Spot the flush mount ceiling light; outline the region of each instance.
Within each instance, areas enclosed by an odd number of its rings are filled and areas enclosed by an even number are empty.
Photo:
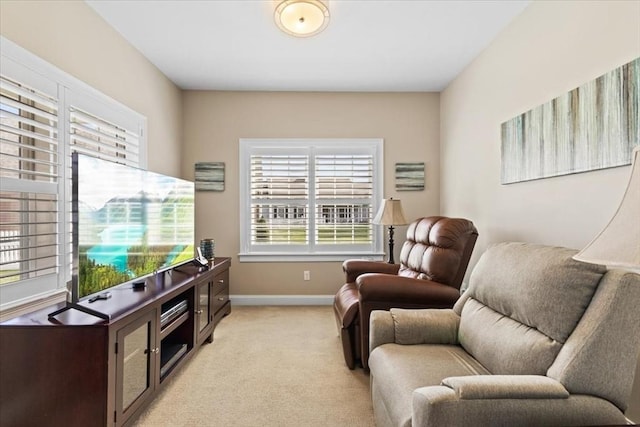
[[[308,37],[320,33],[328,25],[330,16],[326,2],[319,0],[284,0],[279,3],[275,10],[274,16],[276,23],[281,30],[288,34],[298,37]]]

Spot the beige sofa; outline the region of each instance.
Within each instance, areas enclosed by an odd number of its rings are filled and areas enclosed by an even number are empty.
[[[374,311],[371,318],[370,355],[371,390],[377,426],[525,426],[625,424],[624,414],[631,391],[640,344],[640,275],[572,260],[575,251],[563,248],[517,243],[506,243],[490,247],[482,256],[471,275],[469,287],[452,309],[442,309]]]

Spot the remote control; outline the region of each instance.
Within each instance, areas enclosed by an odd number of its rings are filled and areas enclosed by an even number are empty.
[[[111,293],[107,292],[96,295],[88,300],[90,303],[94,302],[98,300],[106,300],[110,298],[111,298]]]

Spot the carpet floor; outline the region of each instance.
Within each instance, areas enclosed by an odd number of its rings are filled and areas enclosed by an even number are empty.
[[[365,427],[374,426],[369,386],[369,377],[361,369],[349,370],[344,363],[340,341],[331,306],[269,307],[238,306],[216,326],[213,343],[203,345],[189,362],[181,368],[136,422],[136,427],[193,426],[297,426],[346,426]]]

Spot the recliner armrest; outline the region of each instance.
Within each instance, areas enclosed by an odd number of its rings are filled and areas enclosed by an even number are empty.
[[[388,308],[394,307],[394,303],[424,304],[428,303],[432,308],[452,307],[459,297],[459,290],[446,285],[428,280],[412,278],[388,274],[372,273],[367,273],[359,276],[356,281],[360,295],[360,303],[371,301],[388,302]]]
[[[569,394],[562,385],[549,377],[539,376],[522,376],[518,375],[488,376],[467,376],[455,389],[445,385],[420,387],[412,391],[412,425],[427,426],[469,426],[508,425],[512,426],[551,425],[595,425],[626,424],[626,418],[619,408],[605,399],[596,396]],[[481,385],[478,381],[486,383]]]
[[[389,311],[375,310],[371,312],[369,342],[371,351],[376,347],[388,343],[394,343],[403,345],[426,344],[458,344],[457,335],[460,317],[450,309],[422,309],[410,310],[393,308]]]
[[[350,259],[344,261],[342,266],[346,276],[346,283],[354,282],[359,275],[367,273],[382,273],[395,275],[399,272],[400,264],[391,264],[384,262],[372,261],[357,259]]]
[[[469,375],[471,376],[449,377],[442,380],[442,385],[451,388],[459,399],[465,400],[484,399],[564,399],[569,398],[569,393],[561,383],[549,377],[537,375]]]
[[[379,346],[388,343],[395,343],[395,332],[393,320],[390,311],[378,310],[371,311],[370,320],[370,334],[369,339],[370,351]]]

